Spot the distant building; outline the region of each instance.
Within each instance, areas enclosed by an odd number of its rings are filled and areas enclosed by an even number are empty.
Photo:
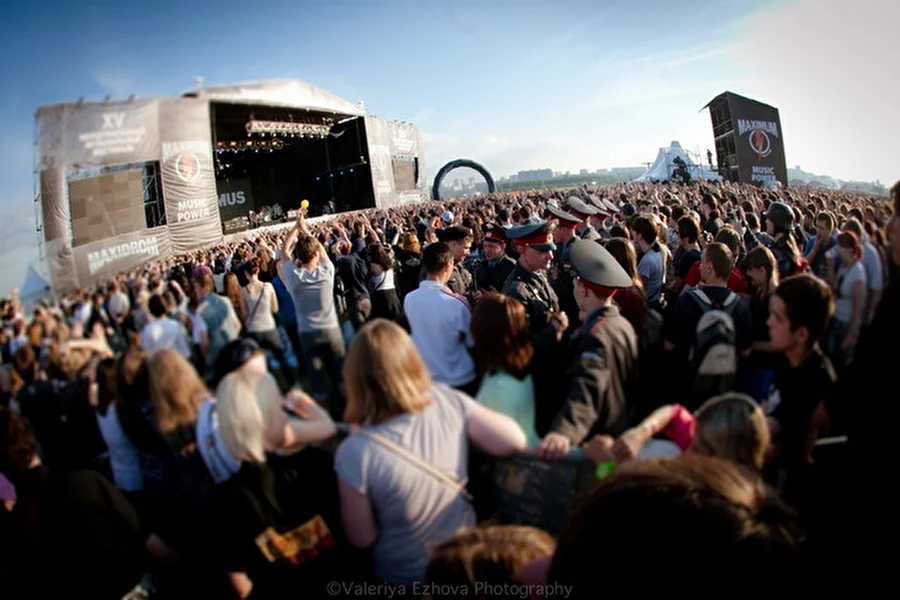
[[[585,176],[589,174],[589,173],[588,169],[580,169],[579,175],[580,174],[581,176]]]
[[[517,181],[531,181],[549,179],[553,178],[553,173],[551,169],[536,169],[538,170],[519,171],[517,175]]]

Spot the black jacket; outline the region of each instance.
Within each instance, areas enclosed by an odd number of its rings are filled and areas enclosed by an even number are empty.
[[[492,291],[501,292],[503,289],[507,280],[516,266],[516,262],[509,257],[504,255],[493,267],[486,261],[481,262],[475,272],[475,286],[480,291]]]
[[[619,435],[630,426],[632,408],[637,405],[636,390],[638,379],[638,340],[632,326],[620,313],[618,307],[610,305],[593,313],[572,337],[569,346],[570,370],[560,391],[564,394],[560,409],[549,431],[563,435],[576,446],[595,434]]]

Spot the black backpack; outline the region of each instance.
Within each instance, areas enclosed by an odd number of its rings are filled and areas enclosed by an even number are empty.
[[[704,310],[697,324],[695,341],[690,351],[689,357],[694,369],[693,397],[696,401],[700,402],[733,389],[737,374],[737,358],[736,329],[733,317],[733,310],[738,305],[739,297],[733,291],[720,303],[715,303],[701,290],[695,289],[690,292],[692,297]]]

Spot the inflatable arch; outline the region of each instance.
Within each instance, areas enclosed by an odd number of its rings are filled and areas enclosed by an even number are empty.
[[[468,167],[477,171],[483,176],[487,184],[489,193],[494,193],[496,189],[495,183],[490,173],[480,164],[468,159],[456,159],[446,164],[439,170],[434,179],[432,191],[432,197],[435,201],[440,199],[440,193],[439,191],[442,180],[449,172],[457,168],[464,167]]]

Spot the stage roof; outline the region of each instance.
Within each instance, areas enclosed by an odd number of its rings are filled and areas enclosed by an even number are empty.
[[[744,101],[759,104],[777,110],[775,107],[765,103],[728,91],[726,91],[718,95],[708,102],[701,110],[708,108],[712,104],[718,101],[726,99],[730,96]]]
[[[348,101],[322,89],[302,81],[294,79],[281,79],[228,85],[205,87],[185,93],[184,96],[205,99],[215,102],[246,104],[259,104],[339,114],[349,116],[362,116],[366,114],[363,105]]]

